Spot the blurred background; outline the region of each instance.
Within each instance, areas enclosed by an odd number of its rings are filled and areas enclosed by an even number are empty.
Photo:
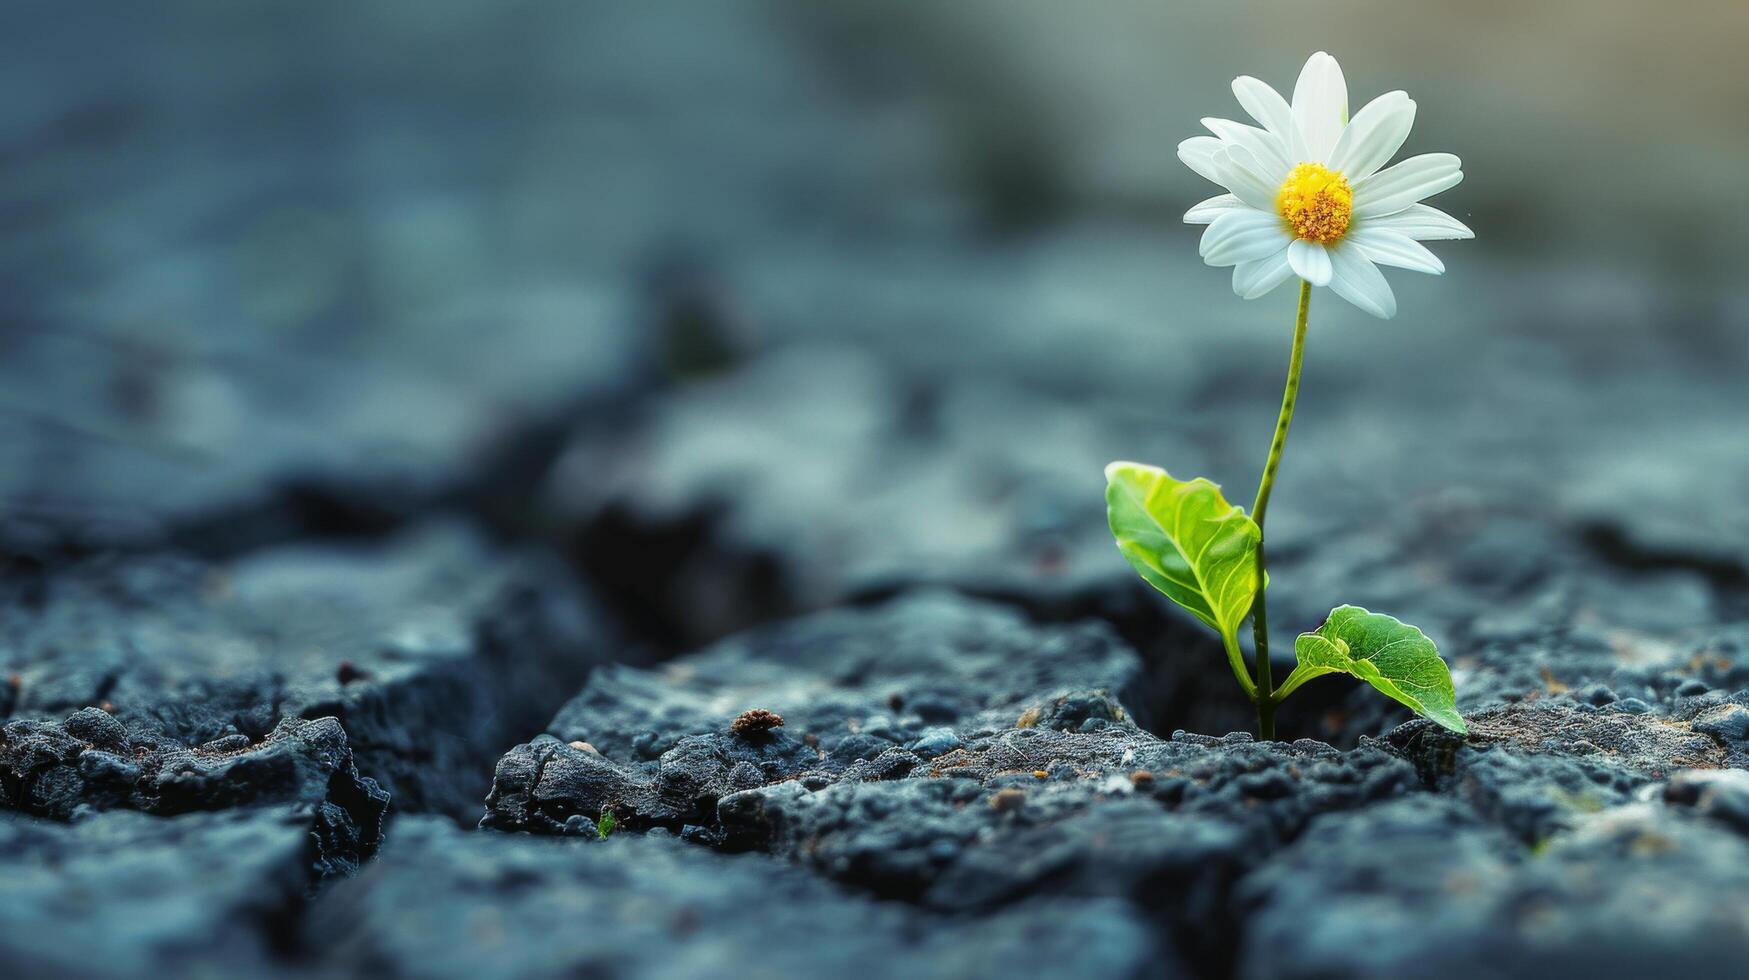
[[[1476,241],[1437,244],[1447,276],[1389,272],[1402,312],[1380,323],[1321,292],[1314,302],[1305,395],[1270,521],[1280,575],[1297,575],[1280,629],[1306,628],[1336,601],[1394,602],[1461,656],[1487,609],[1533,593],[1553,562],[1706,570],[1716,589],[1653,604],[1666,618],[1615,625],[1660,634],[1743,613],[1749,295],[1738,272],[1749,258],[1749,78],[1740,57],[1749,11],[1741,2],[1218,3],[529,2],[85,3],[10,0],[0,16],[0,541],[16,563],[167,545],[223,557],[288,537],[374,535],[431,509],[462,509],[503,535],[552,541],[587,571],[649,642],[678,649],[755,620],[931,582],[1016,598],[1046,616],[1097,610],[1125,623],[1151,608],[1104,532],[1101,466],[1128,457],[1214,478],[1248,502],[1278,401],[1294,302],[1290,287],[1248,304],[1199,259],[1182,211],[1215,192],[1173,157],[1203,116],[1241,117],[1228,82],[1252,73],[1287,93],[1308,53],[1327,48],[1345,67],[1353,106],[1400,87],[1420,103],[1406,152],[1458,152],[1467,180],[1433,202],[1475,228]],[[1611,617],[1609,592],[1560,599]]]

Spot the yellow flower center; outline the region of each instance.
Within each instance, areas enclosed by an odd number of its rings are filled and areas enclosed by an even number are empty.
[[[1278,211],[1296,237],[1326,245],[1333,244],[1342,238],[1352,220],[1353,192],[1343,175],[1316,163],[1300,163],[1290,173],[1278,192],[1276,203]]]

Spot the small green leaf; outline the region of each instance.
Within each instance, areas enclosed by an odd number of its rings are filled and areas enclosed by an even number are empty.
[[[617,827],[617,819],[611,810],[603,809],[600,814],[597,824],[598,839],[607,840]]]
[[[1355,606],[1346,605],[1335,608],[1318,631],[1301,634],[1294,645],[1298,665],[1276,695],[1280,699],[1306,681],[1328,673],[1346,673],[1365,681],[1383,693],[1442,726],[1462,735],[1468,731],[1455,707],[1455,693],[1449,672],[1432,641],[1418,629],[1384,614],[1376,614]]]
[[[1106,467],[1108,522],[1121,553],[1143,579],[1226,638],[1233,637],[1252,607],[1256,592],[1256,558],[1261,531],[1240,507],[1226,502],[1218,486],[1203,478],[1180,482],[1160,468],[1129,462],[1114,462]]]

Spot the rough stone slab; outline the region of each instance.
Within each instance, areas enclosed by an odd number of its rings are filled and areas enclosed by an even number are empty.
[[[914,978],[1007,977],[1023,974],[1141,978],[1181,975],[1175,958],[1157,933],[1119,902],[1035,900],[986,917],[948,917],[857,896],[761,855],[722,855],[665,836],[558,839],[462,832],[443,822],[410,817],[399,822],[381,857],[358,878],[338,885],[308,923],[306,944],[323,952],[322,966],[335,972],[434,977],[597,975],[633,978],[712,978],[725,976]]]
[[[1255,744],[1242,735],[1216,740],[1183,734],[1166,741],[1117,725],[1093,735],[1037,729],[1011,729],[972,743],[896,780],[842,782],[814,790],[802,780],[738,793],[720,800],[717,810],[732,842],[775,852],[845,884],[952,912],[986,911],[1041,894],[1125,899],[1158,924],[1201,974],[1228,968],[1239,926],[1228,906],[1238,877],[1296,836],[1313,816],[1419,790],[1412,767],[1377,748],[1342,753],[1316,742]]]
[[[736,841],[752,840],[840,879],[884,892],[919,896],[936,907],[959,909],[993,905],[1042,890],[1148,897],[1142,885],[1153,876],[1146,854],[1190,868],[1220,863],[1242,864],[1295,836],[1313,815],[1419,789],[1411,768],[1385,752],[1370,748],[1344,754],[1318,743],[1253,743],[1241,736],[1218,740],[1182,735],[1166,741],[1129,728],[1114,727],[1093,735],[1037,729],[1013,729],[986,737],[895,780],[842,783],[816,790],[795,782],[738,793],[719,802],[720,815]],[[1106,840],[1101,824],[1146,826],[1160,824],[1154,845],[1140,846],[1134,833],[1122,845]]]
[[[1141,668],[1132,650],[1101,624],[1036,625],[1015,607],[927,591],[868,608],[833,611],[749,631],[648,671],[620,665],[603,669],[553,719],[546,730],[563,741],[588,741],[608,758],[653,761],[685,736],[721,733],[740,713],[757,708],[771,709],[786,719],[781,733],[797,738],[815,735],[824,754],[844,763],[888,747],[906,746],[934,727],[966,731],[1011,726],[1036,707],[1033,724],[1048,724],[1057,699],[1101,690],[1118,702],[1136,701]],[[867,735],[868,746],[840,745],[850,735]]]
[[[123,810],[86,814],[68,824],[0,812],[0,958],[10,976],[140,977],[273,975],[280,972],[275,955],[308,888],[309,814],[300,808],[267,806],[161,817]]]
[[[1742,704],[1709,685],[1672,686],[1648,673],[1667,695],[1641,708],[1589,691],[1527,699],[1471,714],[1468,739],[1417,721],[1346,753],[1319,742],[1254,743],[1247,736],[1158,738],[1135,727],[1127,710],[1087,713],[1085,694],[1055,695],[1112,675],[1063,679],[1102,657],[1066,658],[1055,644],[1076,628],[1031,625],[980,602],[938,594],[804,618],[743,634],[655,671],[618,669],[600,674],[555,720],[550,733],[503,758],[484,825],[588,837],[603,810],[621,816],[627,831],[680,832],[698,842],[768,852],[846,886],[952,915],[989,915],[1043,895],[1119,901],[1159,928],[1196,970],[1247,974],[1255,914],[1267,929],[1282,929],[1259,882],[1336,814],[1399,812],[1409,842],[1453,835],[1449,875],[1435,867],[1433,885],[1393,878],[1373,900],[1407,906],[1477,874],[1510,878],[1509,895],[1535,891],[1515,868],[1541,843],[1583,833],[1596,817],[1662,794],[1671,813],[1713,835],[1738,833],[1747,796],[1733,780],[1706,777],[1736,763],[1749,726]],[[1376,944],[1379,967],[1333,941],[1307,953],[1381,977],[1425,950],[1414,936]],[[1442,923],[1469,942],[1497,928],[1505,913],[1490,907]],[[785,715],[786,726],[756,733],[729,731],[735,714],[757,706]],[[1368,901],[1304,882],[1282,907]],[[930,680],[971,704],[924,719]],[[1731,658],[1693,665],[1727,683]],[[1549,886],[1581,891],[1582,867]],[[1337,847],[1345,855],[1365,849],[1358,837]],[[1381,850],[1404,860],[1388,833]],[[988,672],[982,658],[1013,666]]]
[[[287,807],[306,818],[310,871],[315,879],[350,873],[375,851],[382,836],[389,795],[357,770],[344,732],[335,718],[305,720],[287,716],[260,743],[238,733],[194,748],[163,741],[155,732],[127,728],[104,711],[89,708],[73,714],[64,723],[13,721],[0,728],[0,806],[28,814],[73,821],[107,810],[135,810],[162,815],[271,806]]]
[[[549,733],[501,758],[483,827],[591,837],[600,813],[613,812],[625,832],[679,833],[699,843],[769,852],[864,892],[955,915],[989,915],[1038,896],[1125,901],[1160,928],[1198,969],[1229,965],[1236,924],[1226,910],[1232,887],[1246,869],[1295,837],[1314,815],[1421,790],[1414,767],[1377,746],[1345,754],[1319,742],[1256,744],[1246,736],[1158,738],[1137,728],[1113,692],[1135,688],[1137,659],[1101,625],[1037,626],[1011,608],[945,593],[924,593],[871,608],[823,613],[741,634],[655,670],[605,669],[555,719]],[[736,715],[754,707],[784,716],[781,728],[735,732]]]
[[[1302,839],[1252,874],[1240,887],[1248,922],[1239,977],[1475,977],[1505,970],[1515,975],[1580,976],[1708,975],[1736,973],[1749,951],[1749,931],[1740,912],[1749,895],[1749,842],[1728,830],[1655,804],[1630,804],[1585,816],[1572,828],[1529,848],[1450,801],[1420,796],[1318,818]]]
[[[0,671],[11,678],[7,708],[12,718],[56,718],[80,707],[104,705],[118,720],[187,746],[235,735],[261,740],[284,718],[338,717],[362,770],[394,795],[398,810],[443,812],[471,819],[486,789],[491,759],[544,718],[608,651],[612,635],[586,594],[556,562],[497,551],[464,525],[437,522],[377,544],[281,546],[221,564],[165,557],[96,560],[27,580],[12,580],[0,612]]]
[[[485,822],[498,828],[558,831],[574,815],[594,819],[605,806],[638,826],[714,825],[715,801],[728,793],[792,779],[824,780],[896,777],[976,736],[1019,725],[1094,731],[1129,717],[1121,699],[1140,678],[1136,656],[1103,625],[1034,626],[1014,609],[942,593],[907,597],[872,609],[829,612],[749,633],[651,671],[619,667],[602,670],[554,719],[546,736],[511,750],[499,763]],[[741,733],[731,730],[738,716],[754,708],[775,711],[785,722],[773,730]]]
[[[1531,703],[1492,710],[1472,717],[1469,739],[1439,735],[1428,722],[1413,722],[1393,733],[1390,741],[1400,747],[1435,790],[1454,796],[1529,843],[1570,827],[1585,814],[1628,802],[1639,788],[1668,780],[1682,769],[1720,769],[1731,759],[1726,745],[1718,738],[1681,721],[1587,706]]]

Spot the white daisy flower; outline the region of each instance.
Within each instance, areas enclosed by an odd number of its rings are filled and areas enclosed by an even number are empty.
[[[1178,145],[1178,156],[1189,168],[1231,192],[1202,201],[1184,215],[1187,223],[1208,225],[1198,250],[1209,266],[1233,266],[1233,289],[1243,299],[1258,298],[1294,274],[1315,286],[1326,286],[1364,311],[1388,319],[1396,313],[1396,299],[1378,264],[1440,275],[1445,267],[1420,241],[1474,238],[1472,231],[1456,219],[1419,201],[1455,186],[1463,179],[1458,156],[1444,153],[1423,154],[1384,166],[1403,144],[1414,121],[1416,104],[1401,90],[1374,99],[1349,119],[1346,83],[1336,59],[1320,51],[1308,59],[1295,86],[1291,105],[1266,83],[1246,75],[1233,80],[1237,101],[1262,128],[1213,117],[1201,121],[1215,135],[1193,137]]]

